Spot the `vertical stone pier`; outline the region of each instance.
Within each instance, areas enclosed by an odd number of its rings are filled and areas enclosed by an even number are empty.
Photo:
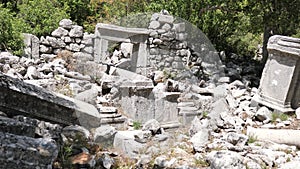
[[[262,77],[260,83],[258,94],[252,99],[258,103],[264,105],[280,112],[293,112],[296,108],[300,107],[300,39],[282,36],[276,35],[270,38],[268,44],[267,48],[269,53],[269,57],[263,71]]]

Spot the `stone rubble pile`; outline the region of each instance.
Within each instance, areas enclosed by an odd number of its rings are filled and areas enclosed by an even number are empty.
[[[260,91],[255,87],[257,82],[256,67],[249,63],[241,64],[231,60],[226,63],[225,74],[218,78],[217,72],[209,72],[213,69],[223,67],[213,60],[205,60],[216,55],[204,48],[199,54],[195,49],[199,47],[187,43],[186,25],[180,22],[176,23],[171,15],[154,14],[149,25],[150,33],[150,61],[154,71],[146,76],[117,67],[120,58],[116,52],[110,59],[118,57],[112,64],[101,64],[93,61],[92,35],[83,33],[82,27],[74,25],[68,20],[61,20],[59,28],[52,32],[51,37],[40,38],[39,52],[32,50],[37,47],[31,42],[38,40],[30,35],[30,57],[18,57],[6,52],[0,52],[0,143],[0,160],[3,168],[17,168],[20,164],[24,168],[114,168],[176,168],[247,169],[279,168],[283,169],[296,168],[300,165],[299,141],[291,136],[298,136],[300,107],[296,111],[297,117],[280,113],[254,102],[253,97]],[[191,66],[190,73],[183,75],[186,66]],[[201,71],[203,64],[206,68],[201,75],[194,72]],[[207,80],[203,75],[211,75],[213,80]],[[177,80],[172,76],[181,74]],[[285,129],[283,133],[278,133],[279,129]],[[182,81],[183,76],[188,80]],[[194,79],[195,75],[201,79]],[[268,133],[267,138],[263,133]],[[168,67],[170,72],[166,73]]]
[[[256,87],[250,88],[238,80],[228,83],[224,83],[214,87],[210,86],[203,88],[196,85],[191,85],[171,80],[158,82],[154,88],[160,88],[157,92],[172,93],[169,88],[175,89],[179,94],[176,100],[176,108],[180,117],[178,121],[186,126],[190,126],[188,132],[186,128],[172,129],[167,123],[163,124],[151,118],[141,124],[142,130],[138,130],[134,120],[129,120],[121,125],[109,126],[103,126],[89,130],[81,126],[63,126],[21,116],[17,116],[13,118],[1,117],[1,127],[5,133],[2,140],[7,141],[13,137],[30,141],[24,145],[33,144],[33,149],[38,149],[37,145],[42,140],[34,137],[38,136],[46,139],[51,138],[60,143],[60,135],[63,134],[62,146],[71,146],[78,135],[82,135],[79,149],[74,147],[75,155],[69,156],[73,161],[73,165],[86,166],[104,165],[103,159],[107,168],[116,165],[114,159],[117,154],[104,152],[100,155],[95,155],[94,149],[97,144],[107,147],[113,147],[121,152],[134,159],[133,165],[146,168],[152,165],[162,168],[199,168],[203,167],[220,168],[255,168],[274,167],[285,168],[285,166],[297,166],[300,162],[300,153],[296,146],[282,144],[279,138],[275,138],[275,142],[260,140],[246,131],[250,127],[272,129],[288,128],[299,129],[296,119],[290,117],[281,121],[279,117],[275,120],[272,111],[265,107],[257,108],[256,105],[252,106],[251,99],[257,91]],[[113,91],[117,84],[129,83],[125,81],[121,83],[117,81],[124,72],[118,69],[115,75],[104,74],[102,79],[95,81],[77,72],[68,74],[68,69],[62,64],[58,65],[67,70],[65,74],[58,73],[52,78],[41,78],[41,76],[34,76],[28,72],[29,67],[38,67],[47,63],[33,59],[19,58],[2,52],[0,57],[1,63],[1,71],[6,74],[54,91],[61,79],[65,79],[64,85],[77,86],[78,88],[68,88],[75,97],[99,106],[98,109],[101,115],[107,119],[121,117],[118,113],[118,109],[113,106]],[[48,149],[38,150],[48,161],[35,160],[37,163],[31,163],[26,159],[17,162],[12,158],[14,162],[5,161],[6,166],[14,166],[15,162],[30,166],[52,165],[60,148],[53,145],[53,141],[46,143]],[[60,58],[50,58],[47,62],[65,61]],[[31,158],[40,158],[39,153]],[[50,156],[46,154],[50,152],[56,152]],[[138,94],[132,91],[131,97]],[[10,67],[6,72],[4,67]],[[60,165],[57,160],[54,165]],[[82,92],[88,93],[80,96]],[[36,73],[41,73],[38,68]],[[79,160],[85,158],[89,160]]]

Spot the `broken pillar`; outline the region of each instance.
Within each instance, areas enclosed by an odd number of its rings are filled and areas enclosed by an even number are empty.
[[[24,36],[24,40],[25,50],[24,48],[25,56],[26,56],[30,58],[37,59],[39,58],[39,41],[38,37],[35,36],[31,34],[24,33],[23,36]]]
[[[280,112],[292,112],[300,106],[300,39],[283,36],[275,35],[270,38],[268,44],[268,48],[269,56],[266,64],[263,71],[261,79],[258,94],[252,99],[260,104],[264,105]]]
[[[13,78],[0,73],[0,110],[6,113],[10,117],[18,115],[21,115],[35,118],[64,125],[79,124],[87,128],[96,127],[100,126],[101,118],[97,109],[93,105],[62,95],[51,92],[44,89],[24,82],[18,79]]]

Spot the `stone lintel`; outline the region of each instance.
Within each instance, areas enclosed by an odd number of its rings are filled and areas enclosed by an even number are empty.
[[[130,28],[113,25],[109,24],[99,23],[96,26],[96,32],[99,32],[98,37],[101,38],[113,41],[124,42],[132,42],[128,39],[131,39],[131,37],[142,36],[148,37],[149,33],[149,31],[148,29],[140,28]],[[141,39],[144,41],[147,39],[145,38]],[[139,41],[139,38],[132,38],[134,39],[138,39]]]

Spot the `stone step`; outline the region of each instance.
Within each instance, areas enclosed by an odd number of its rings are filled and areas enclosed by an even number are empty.
[[[194,102],[179,102],[177,107],[179,108],[180,107],[191,107],[195,106]]]
[[[100,123],[103,124],[109,124],[124,123],[127,119],[127,117],[123,116],[119,116],[121,117],[111,118],[102,118]]]
[[[178,107],[179,111],[193,112],[198,110],[198,108],[194,107]]]
[[[121,114],[113,113],[111,114],[100,114],[100,118],[115,118],[123,116]]]
[[[179,111],[179,116],[194,116],[201,115],[201,112],[199,111]]]
[[[98,110],[100,114],[110,114],[117,113],[117,111],[118,111],[116,107],[98,107]]]

